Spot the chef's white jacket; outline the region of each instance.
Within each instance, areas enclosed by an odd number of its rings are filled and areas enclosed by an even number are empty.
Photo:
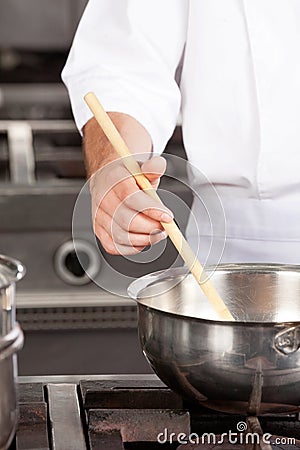
[[[94,91],[108,111],[117,111],[129,114],[141,122],[151,135],[154,152],[162,152],[174,129],[181,107],[184,142],[189,161],[208,178],[219,194],[226,216],[226,244],[222,261],[258,261],[300,263],[300,0],[90,0],[78,28],[63,74],[63,79],[68,88],[77,125],[80,130],[92,115],[82,99],[87,92]],[[210,246],[212,231],[209,222],[201,213],[201,207],[195,203],[194,210],[201,233],[200,258],[205,258]],[[192,183],[199,195],[212,189],[195,173],[190,173]],[[222,242],[223,228],[214,222],[214,240]],[[175,73],[183,55],[183,64],[180,83],[175,82]],[[187,232],[195,248],[195,227],[190,226]]]

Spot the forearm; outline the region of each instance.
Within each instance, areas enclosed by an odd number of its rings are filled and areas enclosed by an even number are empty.
[[[84,141],[84,159],[88,178],[106,164],[118,158],[117,154],[94,118],[91,118],[83,128]],[[152,145],[151,139],[149,134],[143,126],[132,117],[122,113],[112,112],[108,114],[133,154],[141,154],[138,159],[144,160],[146,155],[151,153]]]

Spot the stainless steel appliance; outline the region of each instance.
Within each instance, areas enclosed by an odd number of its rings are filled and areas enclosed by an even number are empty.
[[[38,71],[40,62],[37,56],[37,69],[34,65],[29,71],[34,83],[8,83],[9,76],[0,71],[0,90],[2,101],[0,107],[0,251],[22,260],[27,268],[27,276],[20,284],[17,297],[18,317],[26,334],[26,344],[20,356],[20,372],[24,374],[91,373],[145,371],[149,370],[139,350],[137,335],[136,306],[129,298],[114,295],[96,285],[86,276],[75,253],[72,235],[72,215],[77,196],[86,181],[81,149],[81,138],[73,122],[66,90],[61,84],[55,82],[62,61],[60,55],[55,59],[51,53],[48,60],[53,62],[52,83],[45,83],[44,77],[50,73]],[[126,294],[126,287],[135,277],[166,267],[175,262],[181,264],[170,242],[161,256],[146,264],[141,264],[136,260],[109,256],[102,248],[95,245],[94,237],[88,226],[76,234],[76,248],[84,259],[88,269],[93,270],[101,285],[104,280],[115,288],[121,282],[122,274],[129,280],[119,288]],[[167,177],[162,183],[162,189],[175,191],[187,204],[191,204],[191,193],[182,183]],[[168,151],[177,155],[184,155],[179,127],[169,145]],[[95,344],[103,353],[95,360],[92,349]],[[184,230],[188,214],[183,214],[181,226]],[[40,348],[42,341],[53,357]],[[17,71],[15,67],[11,72],[11,79]],[[109,346],[113,352],[105,352]],[[87,215],[89,215],[89,206],[87,202]]]
[[[72,239],[72,215],[77,196],[85,182],[85,174],[81,152],[81,140],[72,120],[41,120],[0,120],[0,145],[2,144],[0,195],[1,201],[0,205],[2,219],[0,225],[1,236],[0,241],[1,249],[22,259],[28,268],[28,274],[21,286],[19,299],[20,305],[28,305],[28,298],[38,297],[38,306],[68,305],[67,293],[71,295],[71,303],[83,306],[93,303],[93,298],[86,295],[101,295],[97,286],[93,285],[81,267],[75,254]],[[143,274],[172,261],[177,255],[171,244],[168,245],[165,255],[154,263],[141,265],[125,258],[111,257],[101,249],[101,254],[96,246],[87,221],[86,229],[82,229],[81,235],[77,233],[76,250],[85,256],[87,271],[94,270],[95,276],[103,270],[101,260],[105,259],[120,273],[132,273],[136,276]],[[188,190],[180,182],[163,180],[162,189],[172,190],[189,200]],[[181,150],[180,143],[175,140],[170,145],[169,149]],[[49,293],[55,294],[53,299],[49,299]],[[187,220],[187,216],[181,219]]]
[[[59,78],[76,27],[86,0],[27,0],[4,0],[1,4],[0,33],[0,252],[9,254],[23,261],[27,268],[27,276],[20,284],[17,297],[18,316],[26,335],[26,342],[19,359],[20,373],[26,374],[141,372],[149,370],[139,350],[137,335],[136,306],[128,297],[118,297],[97,286],[86,275],[78,261],[72,238],[72,215],[77,196],[86,181],[81,149],[81,139],[73,121],[67,93]],[[101,285],[112,277],[112,286],[118,287],[123,274],[131,278],[169,266],[178,256],[170,243],[161,257],[148,264],[143,264],[124,258],[112,257],[97,247],[89,226],[84,225],[76,235],[76,247],[87,268],[94,273]],[[161,185],[183,195],[187,202],[191,201],[191,196],[182,183],[177,183],[169,178]],[[175,154],[184,154],[178,130],[168,149]],[[98,348],[98,358],[94,358],[94,347]],[[182,228],[187,219],[187,215],[182,220]],[[87,216],[89,216],[89,206],[87,202]],[[120,289],[125,290],[124,282]]]
[[[72,215],[77,196],[85,182],[85,175],[81,152],[81,140],[71,118],[59,119],[35,119],[31,103],[22,109],[22,119],[0,120],[0,164],[1,168],[0,195],[0,251],[23,260],[27,268],[27,276],[20,285],[17,298],[19,320],[27,335],[26,345],[20,357],[20,373],[57,373],[61,370],[67,373],[102,371],[142,371],[148,369],[138,350],[136,324],[136,306],[130,299],[113,295],[92,282],[81,267],[75,252],[72,234]],[[129,277],[127,284],[120,287],[124,295],[131,279],[157,269],[167,267],[175,261],[181,263],[170,242],[162,256],[147,264],[109,255],[100,247],[95,246],[94,238],[89,227],[76,234],[76,249],[86,261],[87,269],[93,271],[100,281],[106,280],[106,284],[116,287],[121,279],[115,273]],[[119,359],[117,354],[106,365],[108,355],[103,354],[100,362],[91,357],[88,362],[78,359],[77,345],[71,345],[71,336],[74,332],[82,344],[82,355],[86,353],[83,348],[91,346],[91,341],[104,348],[108,346],[123,347],[123,355],[128,350],[131,354],[129,359]],[[53,101],[60,112],[69,109],[67,96],[62,86],[49,86],[44,88],[46,93],[52,90],[53,96],[46,94],[46,100]],[[15,86],[13,93],[5,88],[3,98],[11,99],[11,104],[5,103],[7,110],[14,111],[16,98],[28,100],[25,89]],[[40,335],[38,331],[47,337],[47,343],[58,357],[50,363],[45,353],[36,359],[31,356],[39,354]],[[174,181],[175,191],[190,201],[190,195],[182,183]],[[31,87],[31,98],[38,104],[42,90],[41,86]],[[177,152],[183,151],[180,141],[176,136],[168,148]],[[50,109],[48,101],[39,105],[39,113],[42,117]],[[165,180],[161,186],[170,189],[170,180]],[[66,344],[68,357],[64,358],[65,350],[62,341]],[[31,119],[25,120],[27,106]],[[95,335],[100,328],[103,334]],[[186,224],[187,215],[181,219]],[[63,334],[67,329],[72,334]],[[63,366],[67,360],[70,366]],[[123,338],[127,332],[128,340]],[[89,216],[89,204],[86,209]],[[74,366],[76,359],[79,365]],[[116,366],[118,359],[121,365]]]
[[[201,408],[193,408],[170,390],[154,375],[62,377],[20,377],[20,420],[13,450],[49,449],[104,450],[155,450],[159,449],[180,450],[234,449],[255,450],[296,450],[300,448],[300,424],[297,414],[282,415],[272,415],[261,418],[219,413]]]
[[[25,270],[21,263],[10,258],[0,255],[0,297],[1,301],[0,310],[0,449],[5,450],[9,447],[14,435],[17,423],[18,415],[17,392],[17,364],[16,355],[17,351],[21,349],[23,344],[23,334],[18,324],[15,320],[15,283],[23,277]]]

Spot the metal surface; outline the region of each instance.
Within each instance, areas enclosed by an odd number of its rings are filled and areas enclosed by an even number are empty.
[[[213,409],[235,413],[248,413],[249,404],[253,410],[254,399],[259,414],[292,412],[300,410],[300,352],[295,351],[287,355],[277,350],[275,343],[279,332],[300,325],[300,267],[296,266],[237,265],[232,264],[218,267],[212,276],[212,280],[229,308],[236,318],[236,322],[219,322],[192,277],[186,273],[186,269],[173,269],[144,277],[133,283],[129,289],[129,294],[139,302],[139,331],[143,351],[158,376],[170,387],[182,395],[197,403]],[[260,389],[254,389],[258,376],[260,380]],[[256,398],[261,388],[261,399]]]
[[[11,332],[15,325],[15,282],[22,279],[25,274],[25,268],[19,261],[4,255],[0,255],[0,297],[1,301],[0,312],[0,336],[4,340],[7,334]]]
[[[16,120],[0,120],[0,152],[1,182],[0,186],[2,195],[6,192],[4,188],[22,186],[37,186],[44,182],[53,187],[53,181],[56,180],[54,187],[67,184],[77,188],[76,193],[80,188],[85,177],[85,171],[82,158],[81,139],[76,129],[74,122],[70,120],[34,120],[27,118]],[[35,105],[31,99],[32,109],[41,109],[40,115],[47,117],[48,111],[51,111],[51,104],[47,108],[46,99],[44,104]],[[31,115],[30,105],[24,105],[24,114],[26,116],[26,108]],[[10,182],[8,182],[7,166],[9,168]],[[64,108],[63,102],[55,107]]]
[[[62,131],[71,133],[76,131],[76,126],[72,120],[24,120],[19,122],[29,127],[31,131],[42,131],[53,132]],[[14,121],[8,120],[0,120],[0,132],[6,132],[14,123]]]
[[[23,278],[25,274],[25,268],[20,261],[0,254],[0,290],[4,289],[8,287],[13,283]],[[9,303],[10,304],[12,300],[10,298]]]
[[[73,240],[68,241],[63,243],[57,250],[54,257],[54,266],[57,273],[61,278],[65,282],[72,285],[84,285],[90,283],[90,279],[86,272],[88,272],[92,278],[96,277],[100,270],[101,264],[101,260],[98,249],[95,245],[93,245],[88,241],[81,239],[76,239],[76,252]],[[85,268],[82,267],[76,255],[76,253],[81,255],[82,260],[85,260]]]
[[[23,105],[24,111],[26,114],[26,119],[32,118],[28,112],[34,107],[35,113],[37,106],[44,108],[46,106],[48,110],[48,117],[56,105],[69,106],[69,100],[67,91],[62,83],[49,82],[47,83],[38,82],[40,83],[25,83],[23,79],[16,83],[0,83],[0,109],[5,112],[6,107],[10,107],[11,111],[6,116],[7,118],[14,119],[19,118],[18,116],[20,112],[20,105]],[[9,120],[2,119],[0,122],[0,129],[3,130],[3,123],[9,124]],[[70,121],[75,129],[74,122],[70,120]],[[17,115],[12,113],[17,110]],[[5,117],[5,115],[1,115],[1,119]],[[41,112],[39,108],[37,112]],[[55,123],[59,123],[58,119]]]
[[[247,411],[247,415],[252,416],[256,416],[259,414],[261,405],[262,397],[263,376],[262,372],[262,368],[261,359],[257,359],[257,368],[254,377],[252,389],[249,399]]]
[[[23,335],[21,330],[17,324],[8,335],[1,339],[0,358],[0,449],[4,450],[8,448],[13,438],[17,422],[18,412],[16,388],[17,363],[16,358],[16,352],[22,347],[23,341]]]
[[[80,414],[80,410],[77,395],[77,386],[74,384],[49,384],[47,387],[49,407],[49,415],[51,426],[52,450],[66,450],[66,445],[73,450],[86,450],[86,446]]]
[[[118,431],[122,438],[122,442],[157,442],[157,436],[161,430],[167,429],[169,433],[175,433],[174,436],[180,433],[190,434],[190,420],[189,413],[182,410],[174,410],[146,409],[140,408],[138,409],[94,409],[89,411],[89,432],[91,436],[91,444],[95,440],[99,442],[97,447],[91,445],[92,449],[101,449],[105,450],[105,446],[100,444],[103,438],[105,439],[110,433]]]
[[[247,423],[249,430],[249,432],[254,433],[259,436],[259,444],[257,445],[253,445],[253,450],[272,450],[272,448],[271,444],[263,442],[263,437],[264,433],[261,427],[261,425],[257,417],[253,416],[247,418]]]
[[[120,291],[125,296],[129,277],[138,276],[168,266],[176,260],[178,256],[170,241],[160,257],[145,264],[141,264],[137,261],[122,257],[108,255],[99,244],[99,250],[92,230],[90,214],[90,197],[87,191],[85,220],[76,236],[72,236],[72,215],[77,197],[85,182],[85,173],[81,147],[81,139],[69,112],[65,109],[68,102],[66,90],[55,83],[45,84],[30,83],[27,90],[27,85],[15,83],[16,90],[7,82],[0,89],[3,94],[2,120],[0,120],[0,170],[0,201],[0,214],[2,218],[0,225],[0,245],[3,252],[13,255],[22,260],[28,269],[28,274],[18,289],[18,306],[28,308],[79,307],[105,305],[109,303],[112,307],[120,306],[119,313],[124,304],[132,304],[127,298],[121,299],[108,293],[111,289]],[[16,177],[10,175],[9,167],[15,166],[10,162],[10,142],[8,138],[8,130],[15,125],[15,120],[17,124],[30,131],[35,160],[34,183],[25,185],[17,184]],[[174,179],[169,177],[161,182],[162,190],[170,190],[190,204],[193,196],[187,187],[176,178],[186,179],[183,163],[181,168],[173,167]],[[177,129],[167,149],[169,153],[184,157],[180,130]],[[80,254],[80,244],[84,243],[83,253],[88,257],[77,260],[73,252],[72,237]],[[88,259],[88,273],[103,289],[96,284],[81,270],[80,263]],[[183,229],[188,218],[185,213],[181,225]],[[37,322],[33,320],[31,326],[37,327]],[[51,115],[54,109],[58,116]],[[66,264],[66,260],[71,260],[72,264]],[[5,110],[12,114],[5,116]],[[122,274],[116,278],[116,272]],[[15,116],[14,120],[6,120]]]
[[[2,296],[2,312],[1,335],[4,336],[8,334],[11,330],[14,325],[15,321],[15,283],[14,283],[5,288],[0,291]]]
[[[88,381],[92,380],[97,381],[109,381],[113,382],[120,381],[127,381],[129,382],[133,380],[139,381],[141,384],[145,381],[152,381],[160,383],[162,387],[166,387],[155,374],[124,374],[120,375],[116,374],[106,375],[90,375],[68,375],[46,376],[19,376],[18,379],[19,383],[41,383],[45,385],[49,383],[54,384],[74,384],[78,383],[83,380],[87,380]]]
[[[80,380],[80,390],[83,401],[83,405],[85,409],[101,408],[102,409],[106,408],[113,409],[113,408],[136,409],[140,407],[144,409],[183,409],[182,398],[163,385],[159,379],[155,378],[148,380],[144,377],[141,379],[133,379],[134,375],[128,380],[122,380],[118,379],[110,380],[106,379],[100,380]]]
[[[16,353],[23,345],[23,334],[19,326],[15,321],[15,283],[25,275],[25,267],[17,260],[1,255],[0,256],[0,296],[1,300],[0,315],[0,413],[0,449],[6,449],[12,440],[16,425],[18,412],[17,405],[16,386],[17,366]]]
[[[21,329],[18,323],[16,323],[11,331],[5,336],[1,338],[0,343],[0,362],[4,361],[10,357],[15,353],[21,349],[23,344],[23,334]]]
[[[299,324],[298,326],[289,327],[281,331],[275,336],[274,341],[274,345],[276,349],[281,353],[287,355],[295,352],[299,349],[300,345],[300,336],[299,334],[300,328]]]
[[[16,436],[16,450],[49,450],[48,441],[47,418],[47,405],[44,400],[37,402],[19,403],[19,418]]]
[[[165,387],[156,376],[147,377],[139,375],[133,376],[90,376],[83,380],[78,377],[58,378],[49,377],[23,378],[20,388],[21,416],[16,437],[17,446],[13,450],[53,449],[53,445],[45,440],[47,410],[50,400],[48,383],[54,384],[64,390],[63,386],[74,387],[79,382],[77,389],[72,391],[81,406],[82,418],[86,441],[84,448],[94,450],[150,449],[162,448],[162,441],[166,439],[163,448],[180,450],[185,448],[191,450],[219,448],[230,450],[234,448],[247,450],[270,449],[264,446],[265,442],[259,438],[263,432],[272,444],[272,449],[295,450],[299,448],[300,423],[295,415],[276,416],[272,415],[257,419],[253,416],[247,420],[243,416],[220,413],[199,407],[178,404],[178,397]],[[61,430],[68,420],[69,409],[64,409],[64,401],[60,401],[60,407],[64,412],[59,415],[62,419],[51,423],[52,430]],[[181,447],[177,441],[178,434],[182,440],[184,434],[194,438],[200,436],[200,446],[187,443]],[[240,436],[245,436],[238,425],[245,425],[244,431],[258,435],[248,441],[250,445],[240,442]],[[72,428],[65,426],[64,449],[72,449],[69,432]],[[286,436],[285,440],[278,440],[276,445],[275,436]],[[159,391],[161,391],[162,404],[159,408]],[[153,403],[151,400],[150,391],[153,391]],[[59,399],[66,397],[59,392]],[[156,441],[159,433],[160,443]],[[170,438],[174,444],[168,444]],[[204,444],[201,439],[204,434]],[[55,406],[59,408],[58,401]],[[236,443],[232,442],[238,437]],[[257,441],[262,445],[258,446]]]
[[[102,305],[102,296],[98,295],[97,304],[101,301],[101,306],[92,307],[86,306],[71,306],[60,304],[59,307],[51,307],[49,303],[47,306],[40,305],[35,308],[23,308],[19,307],[17,310],[17,319],[22,325],[23,331],[35,331],[62,330],[75,332],[81,330],[91,331],[93,330],[98,331],[116,328],[120,330],[125,329],[129,330],[137,328],[137,309],[135,304],[130,305],[120,304]],[[81,304],[85,298],[84,293],[81,299]],[[73,299],[70,298],[70,304]]]
[[[37,310],[36,312],[42,308],[48,308],[49,314],[54,313],[53,308],[78,308],[83,307],[87,308],[91,307],[100,308],[112,308],[111,313],[118,311],[117,307],[128,308],[136,315],[136,305],[134,301],[128,298],[124,298],[95,289],[94,291],[83,289],[81,290],[77,289],[61,291],[57,290],[53,292],[42,291],[17,292],[16,301],[17,307],[26,309],[35,307]],[[82,314],[84,312],[79,309],[78,313]],[[119,308],[120,313],[123,311]]]
[[[88,411],[88,420],[91,449],[124,449],[124,442],[156,442],[157,436],[162,429],[166,429],[177,434],[181,432],[189,433],[190,429],[189,413],[183,409],[181,398],[165,387],[157,378],[150,380],[140,379],[122,380],[118,379],[112,380],[92,380],[80,381],[80,388],[84,409]]]
[[[11,121],[7,128],[8,142],[10,169],[11,181],[16,184],[32,184],[35,180],[35,164],[32,131],[28,123],[17,121]]]

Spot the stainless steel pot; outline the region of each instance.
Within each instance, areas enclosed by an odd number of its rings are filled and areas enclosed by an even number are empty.
[[[216,287],[235,318],[236,322],[223,322],[219,321],[193,278],[185,268],[173,269],[148,275],[137,280],[130,285],[128,291],[130,296],[138,302],[140,339],[143,351],[157,375],[172,389],[192,401],[212,409],[234,413],[250,414],[283,413],[300,410],[300,328],[300,266],[248,264],[230,264],[219,266],[215,272],[208,270]]]
[[[25,270],[21,263],[13,259],[0,255],[0,292],[1,298],[0,321],[0,450],[6,450],[9,446],[14,435],[17,422],[18,413],[17,400],[17,369],[16,352],[23,346],[23,334],[19,326],[15,321],[15,304],[14,300],[15,282],[24,276]]]

